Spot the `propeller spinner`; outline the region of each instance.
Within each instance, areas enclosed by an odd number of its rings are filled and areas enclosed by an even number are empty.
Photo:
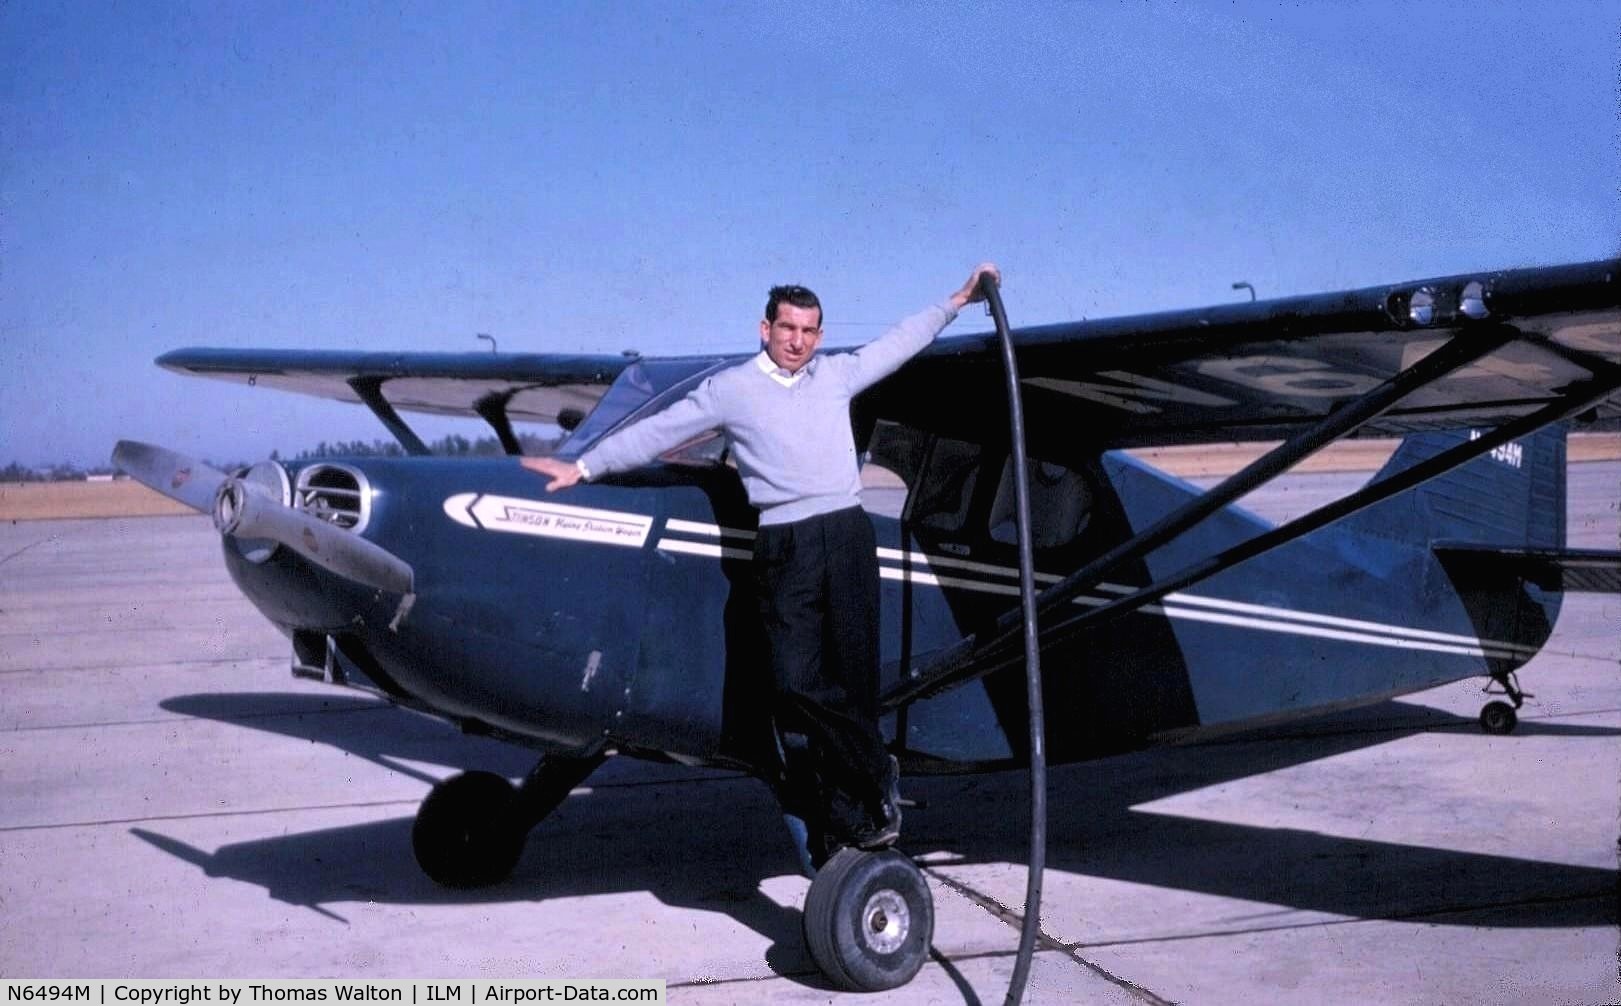
[[[271,540],[287,547],[317,565],[356,582],[406,596],[414,592],[413,567],[376,544],[311,515],[284,505],[259,487],[166,448],[133,441],[119,441],[112,455],[113,463],[146,486],[210,516],[223,536]]]

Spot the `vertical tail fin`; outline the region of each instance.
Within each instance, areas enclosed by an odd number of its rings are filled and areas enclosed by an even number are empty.
[[[1566,475],[1565,424],[1556,424],[1501,447],[1393,499],[1348,518],[1349,523],[1361,531],[1408,539],[1420,534],[1430,539],[1521,547],[1559,548],[1565,545]],[[1408,435],[1376,478],[1382,478],[1479,436],[1480,430],[1446,430]]]

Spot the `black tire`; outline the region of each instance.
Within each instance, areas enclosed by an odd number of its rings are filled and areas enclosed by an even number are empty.
[[[815,963],[835,986],[846,991],[870,992],[896,988],[912,980],[927,958],[932,944],[933,920],[932,894],[923,875],[909,859],[892,849],[872,853],[846,847],[837,852],[814,877],[803,909],[806,944]]]
[[[1505,735],[1511,733],[1517,725],[1517,713],[1511,705],[1502,701],[1491,701],[1484,706],[1479,716],[1480,726],[1485,733],[1492,735]]]
[[[464,772],[435,785],[420,806],[412,828],[412,848],[420,868],[438,884],[460,888],[484,886],[504,880],[511,872],[522,851],[524,833],[511,821],[515,789],[504,777],[487,772]]]

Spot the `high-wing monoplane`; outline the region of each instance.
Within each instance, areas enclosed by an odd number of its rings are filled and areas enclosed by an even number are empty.
[[[1502,694],[1480,712],[1484,730],[1511,731],[1524,695],[1515,674],[1547,640],[1565,591],[1621,589],[1621,553],[1565,547],[1565,432],[1574,424],[1621,419],[1621,260],[1458,276],[1254,303],[1021,329],[1012,332],[1024,407],[1047,758],[1060,763],[1359,705],[1475,676]],[[682,445],[657,466],[552,494],[509,458],[435,458],[401,413],[481,416],[512,455],[520,451],[514,423],[555,423],[568,432],[556,453],[565,458],[676,399],[740,356],[640,357],[178,349],[157,361],[172,371],[365,404],[401,443],[405,457],[268,461],[227,473],[161,448],[122,441],[114,461],[151,486],[214,516],[231,576],[250,600],[291,639],[293,673],[375,691],[401,704],[537,750],[537,763],[521,784],[476,769],[438,783],[420,806],[412,837],[419,865],[437,881],[460,886],[497,882],[513,867],[527,834],[611,753],[743,768],[775,787],[795,753],[768,721],[749,570],[755,521],[719,434]],[[886,733],[908,773],[1015,767],[1030,759],[1021,641],[1011,438],[994,335],[948,336],[856,401],[854,425],[880,545]],[[926,958],[933,924],[927,886],[903,855],[836,857],[814,880],[804,919],[811,953],[837,985],[871,989],[904,983]],[[1402,438],[1390,462],[1365,487],[1275,527],[1233,503],[1318,449],[1351,435]],[[1155,469],[1123,449],[1234,441],[1277,441],[1257,460],[1206,492]]]

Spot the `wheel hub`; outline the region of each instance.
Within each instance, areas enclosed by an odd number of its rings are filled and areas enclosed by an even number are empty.
[[[904,944],[910,928],[910,912],[904,898],[892,889],[885,888],[874,892],[867,900],[862,912],[861,935],[868,948],[878,954],[890,954],[896,952]]]

